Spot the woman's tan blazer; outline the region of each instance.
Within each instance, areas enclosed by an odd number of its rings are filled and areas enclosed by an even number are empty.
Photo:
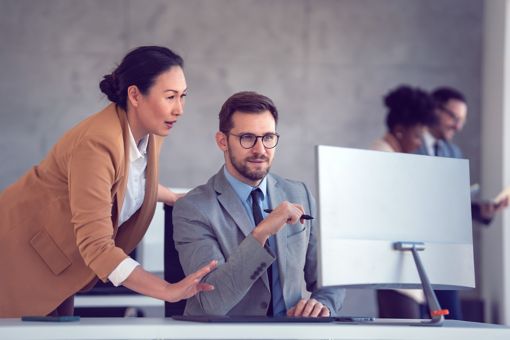
[[[117,223],[127,185],[129,136],[127,117],[124,111],[111,104],[102,111],[81,122],[63,136],[39,165],[35,166],[15,183],[0,193],[0,317],[18,317],[22,315],[45,315],[55,309],[63,300],[81,290],[92,287],[99,277],[104,282],[113,270],[140,242],[152,218],[156,206],[158,179],[158,161],[161,138],[149,135],[148,162],[146,172],[146,191],[143,206],[119,229]]]

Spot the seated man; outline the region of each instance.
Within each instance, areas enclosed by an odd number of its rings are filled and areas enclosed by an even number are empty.
[[[191,273],[214,259],[218,260],[218,268],[205,277],[202,281],[215,285],[215,290],[206,294],[198,294],[187,301],[184,315],[215,315],[334,316],[342,306],[345,290],[338,288],[317,289],[317,230],[313,219],[305,219],[304,214],[315,216],[315,202],[307,187],[303,183],[284,179],[269,172],[279,137],[276,131],[278,113],[271,99],[253,92],[242,92],[233,95],[222,106],[219,116],[219,130],[216,134],[216,144],[224,152],[225,164],[205,185],[199,186],[177,201],[173,211],[174,239],[184,273]],[[304,283],[312,296],[308,299],[303,298]]]

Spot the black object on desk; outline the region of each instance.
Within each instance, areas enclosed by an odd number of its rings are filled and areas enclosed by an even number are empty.
[[[257,316],[253,315],[231,316],[205,315],[186,316],[182,315],[173,315],[172,319],[179,321],[204,322],[207,323],[334,323],[357,323],[374,321],[374,318],[370,317],[350,317],[346,316],[334,317],[331,316],[327,317],[299,317],[277,316]]]
[[[335,321],[335,317],[319,317],[315,318],[309,317],[297,317],[275,316],[257,316],[253,315],[249,316],[248,315],[238,316],[228,316],[206,315],[187,316],[179,315],[174,315],[172,318],[179,321],[207,322],[210,323],[304,323],[302,322],[311,323],[326,323]]]
[[[71,322],[78,321],[80,320],[80,316],[22,316],[21,319],[23,321],[29,321],[48,322]]]

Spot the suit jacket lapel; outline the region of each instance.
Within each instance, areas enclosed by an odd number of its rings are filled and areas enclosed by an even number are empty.
[[[128,154],[129,146],[129,141],[128,124],[125,113],[119,112],[124,134],[125,162],[124,176],[121,180],[121,184],[117,193],[117,221],[114,221],[114,236],[119,244],[129,253],[134,249],[145,233],[152,219],[157,202],[158,178],[158,169],[159,145],[154,135],[150,134],[147,147],[147,162],[146,175],[145,194],[143,203],[137,212],[127,220],[119,232],[118,227],[118,220],[125,195],[130,162]]]
[[[240,229],[244,236],[248,236],[252,230],[252,224],[242,203],[237,195],[225,177],[223,171],[223,166],[213,179],[213,186],[218,196],[219,203],[232,218],[235,222],[238,228]]]
[[[252,223],[248,216],[245,208],[237,195],[225,177],[223,171],[222,167],[219,172],[213,178],[213,185],[214,189],[218,195],[218,200],[220,204],[232,218],[244,236],[248,236],[252,230]],[[287,231],[284,226],[276,235],[277,253],[277,260],[282,290],[284,286],[286,261],[287,237]],[[270,175],[268,175],[268,191],[271,204],[271,208],[275,207],[285,199],[285,194],[278,186],[277,181]],[[267,273],[261,277],[267,288],[270,290]]]
[[[285,301],[285,274],[287,255],[287,227],[285,226],[276,234],[277,254],[277,260],[281,285]],[[269,174],[267,177],[267,188],[271,204],[271,208],[277,207],[280,203],[286,199],[285,193],[280,187],[277,181],[274,177]]]
[[[127,186],[127,181],[129,173],[129,152],[128,154],[129,146],[129,129],[126,112],[120,109],[115,106],[117,111],[117,114],[119,118],[123,133],[124,151],[124,172],[119,184],[117,192],[115,196],[116,206],[116,216],[113,222],[114,226],[114,235],[117,233],[118,223],[124,199]]]
[[[446,157],[453,158],[457,158],[458,156],[455,151],[451,143],[446,141],[442,141],[443,156]]]

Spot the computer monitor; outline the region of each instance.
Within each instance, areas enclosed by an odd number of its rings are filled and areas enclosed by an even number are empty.
[[[396,250],[395,243],[400,241],[423,242],[425,249],[419,252],[422,264],[434,289],[457,289],[475,286],[470,199],[469,166],[467,160],[334,147],[320,145],[316,149],[319,233],[318,242],[319,261],[318,268],[319,286],[340,286],[358,288],[421,288],[421,281],[411,252]]]

